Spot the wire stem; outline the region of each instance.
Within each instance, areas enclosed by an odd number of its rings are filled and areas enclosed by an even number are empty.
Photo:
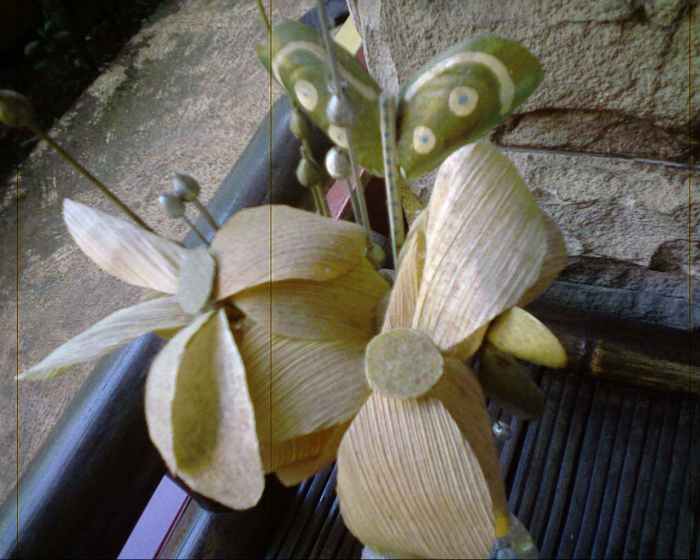
[[[211,229],[215,232],[219,230],[218,226],[213,217],[206,207],[199,201],[201,200],[194,198],[193,202],[195,206],[208,224]]]
[[[257,5],[262,19],[265,26],[267,30],[268,34],[271,34],[271,24],[264,7],[262,1],[263,0],[257,0]]]
[[[34,129],[34,132],[42,138],[61,158],[77,172],[87,179],[100,190],[103,195],[105,196],[132,220],[140,226],[150,232],[154,231],[115,194],[103,183],[93,175],[76,160],[45,132],[40,129]]]
[[[318,0],[317,3],[320,22],[321,33],[326,51],[329,64],[332,83],[333,93],[340,95],[342,94],[342,88],[339,77],[333,43],[330,34],[325,4],[325,0]]]
[[[392,254],[396,266],[398,266],[398,256],[405,239],[404,217],[399,186],[400,177],[398,163],[398,156],[396,142],[396,97],[383,93],[380,97],[380,116],[382,147],[382,151],[384,170]]]

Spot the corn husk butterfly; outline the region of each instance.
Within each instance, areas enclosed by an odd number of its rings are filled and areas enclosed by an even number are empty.
[[[492,35],[486,35],[460,43],[433,58],[404,85],[398,95],[395,126],[398,167],[402,176],[410,182],[434,169],[455,150],[466,144],[474,142],[503,121],[534,91],[543,78],[543,72],[538,59],[519,43]],[[374,175],[383,176],[385,172],[382,151],[382,129],[380,115],[380,87],[352,56],[339,46],[334,46],[340,77],[345,83],[345,91],[357,115],[350,130],[330,124],[326,111],[332,92],[323,41],[317,30],[290,19],[272,29],[271,52],[267,44],[258,46],[258,55],[277,81],[301,110],[339,146],[347,149],[350,140],[359,165]]]

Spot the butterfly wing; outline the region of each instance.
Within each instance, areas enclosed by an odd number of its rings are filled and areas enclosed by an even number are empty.
[[[288,20],[275,27],[272,32],[271,56],[269,44],[258,45],[258,56],[299,109],[303,110],[317,127],[323,130],[333,142],[342,148],[348,148],[348,142],[352,142],[359,165],[376,175],[381,175],[383,171],[380,138],[378,98],[381,90],[371,77],[351,55],[340,46],[336,46],[335,51],[340,78],[346,85],[345,93],[349,99],[355,112],[354,123],[350,130],[330,124],[325,111],[331,96],[331,77],[322,37],[316,30],[299,22]]]
[[[536,89],[543,77],[543,71],[537,58],[519,43],[490,35],[461,43],[435,57],[402,88],[399,109],[399,154],[400,166],[407,179],[414,179],[434,169],[455,150],[464,145],[473,142],[502,122]]]

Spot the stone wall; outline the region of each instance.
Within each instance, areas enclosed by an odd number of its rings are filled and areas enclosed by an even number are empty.
[[[545,81],[526,104],[492,135],[492,140],[504,147],[543,206],[563,228],[572,255],[612,258],[669,272],[688,271],[689,230],[694,250],[694,270],[698,272],[700,213],[688,203],[698,198],[698,169],[690,168],[700,149],[700,7],[697,0],[469,0],[352,0],[353,17],[364,39],[368,65],[382,86],[395,89],[435,54],[468,37],[490,32],[520,41],[539,57],[545,69]]]

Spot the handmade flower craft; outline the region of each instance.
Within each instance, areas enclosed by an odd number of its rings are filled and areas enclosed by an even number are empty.
[[[508,534],[510,522],[504,487],[480,381],[464,361],[482,348],[555,368],[565,366],[566,354],[558,341],[543,324],[521,308],[549,285],[565,263],[564,245],[556,226],[542,213],[512,163],[489,143],[478,143],[458,150],[441,165],[429,206],[412,227],[403,250],[381,333],[369,343],[366,356],[366,375],[373,392],[345,433],[338,452],[338,490],[342,515],[350,531],[373,550],[401,557],[486,557],[497,539]],[[485,372],[490,376],[499,376],[498,369]]]
[[[114,313],[54,351],[42,361],[21,375],[20,379],[47,379],[75,364],[94,359],[152,330],[170,339],[154,361],[147,379],[145,406],[149,432],[169,468],[195,491],[237,510],[256,505],[264,489],[264,474],[292,467],[289,481],[304,459],[323,467],[319,460],[326,442],[338,437],[338,427],[353,417],[369,393],[363,371],[364,348],[376,331],[376,307],[390,287],[365,257],[366,243],[363,230],[352,223],[335,221],[285,206],[266,206],[239,211],[218,231],[210,247],[189,250],[128,222],[67,199],[64,203],[64,221],[77,244],[100,268],[126,282],[165,294]]]
[[[325,215],[324,186],[329,177],[348,179],[356,225],[277,205],[241,210],[217,231],[210,246],[190,250],[156,235],[106,187],[45,134],[36,130],[61,156],[140,226],[66,199],[64,206],[65,223],[77,244],[99,267],[126,282],[156,291],[156,297],[114,313],[57,349],[20,378],[46,380],[72,365],[93,359],[151,331],[169,340],[151,365],[146,384],[145,409],[150,436],[171,471],[193,490],[234,509],[251,508],[262,496],[265,474],[274,472],[285,485],[297,484],[337,458],[340,510],[350,531],[375,552],[398,557],[486,557],[497,543],[530,545],[525,530],[510,514],[484,395],[526,418],[540,414],[545,399],[521,361],[553,368],[565,367],[566,352],[553,334],[523,308],[547,288],[567,262],[560,230],[540,209],[511,161],[486,141],[472,145],[522,104],[542,80],[542,66],[523,45],[493,35],[469,39],[436,56],[395,95],[382,91],[350,54],[332,44],[323,2],[319,2],[320,32],[289,20],[272,29],[261,2],[257,2],[270,39],[257,52],[272,75],[288,93],[294,106],[290,128],[302,145],[297,181],[311,189],[318,212]],[[360,167],[386,179],[390,250],[398,264],[392,288],[375,266]],[[407,183],[440,165],[431,200],[405,237],[402,201],[409,191]],[[160,198],[169,216],[186,219],[184,202],[196,204],[214,230],[218,226],[197,199],[198,185],[189,176],[175,175],[175,193]],[[0,92],[0,121],[36,129],[28,101],[11,92]],[[337,145],[325,155],[326,175],[308,143],[312,121]]]

